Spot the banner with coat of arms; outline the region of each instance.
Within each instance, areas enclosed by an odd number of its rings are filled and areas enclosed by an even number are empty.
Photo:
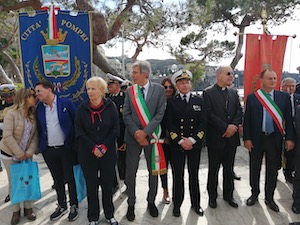
[[[56,15],[54,6],[51,6],[49,12],[46,10],[35,11],[34,16],[27,13],[19,13],[19,36],[22,68],[24,77],[25,88],[35,87],[35,83],[43,79],[47,79],[53,83],[55,88],[55,93],[60,97],[70,98],[77,105],[87,98],[85,87],[86,80],[91,77],[92,51],[92,41],[91,18],[87,12],[77,12],[74,14],[68,11],[58,10]]]

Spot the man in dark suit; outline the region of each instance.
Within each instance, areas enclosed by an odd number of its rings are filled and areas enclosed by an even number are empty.
[[[155,200],[157,192],[158,177],[152,174],[152,168],[151,163],[152,144],[150,144],[150,139],[159,126],[163,118],[165,110],[165,91],[162,85],[150,82],[148,78],[151,72],[151,67],[149,62],[145,61],[136,61],[132,66],[132,78],[134,85],[127,89],[124,106],[123,117],[124,123],[126,127],[125,132],[125,141],[127,146],[126,153],[126,175],[125,182],[127,186],[128,204],[128,210],[126,216],[129,221],[133,221],[135,218],[134,208],[136,201],[136,195],[135,191],[136,181],[136,175],[141,152],[144,148],[145,159],[146,158],[149,175],[149,189],[147,198],[149,214],[153,217],[158,217],[158,211],[155,205]],[[162,159],[154,157],[156,159]]]
[[[167,129],[170,133],[172,154],[172,167],[174,176],[173,179],[173,197],[174,205],[173,214],[176,218],[180,216],[180,210],[184,197],[184,173],[185,163],[187,159],[187,164],[189,176],[189,189],[191,202],[191,206],[198,215],[203,216],[203,211],[200,205],[199,171],[200,158],[202,145],[206,123],[206,117],[203,99],[190,93],[191,87],[190,80],[192,79],[192,75],[190,71],[186,70],[178,70],[172,77],[172,82],[176,87],[178,91],[178,94],[168,100],[166,113],[167,123]]]
[[[295,107],[300,104],[300,95],[296,93],[295,94],[296,84],[296,80],[290,77],[286,77],[288,78],[284,78],[281,83],[281,90],[290,94],[290,98],[292,107],[292,114],[294,118],[295,112]],[[284,156],[285,164],[283,168],[283,172],[286,180],[286,182],[292,183],[293,174],[294,170],[294,152],[296,151],[286,151],[286,149],[284,149]]]
[[[123,81],[122,79],[109,73],[107,73],[108,93],[107,97],[111,99],[115,104],[117,108],[119,114],[120,128],[120,134],[118,138],[117,139],[117,147],[118,159],[117,163],[119,175],[121,180],[125,180],[126,162],[126,145],[124,141],[125,125],[124,126],[123,115],[123,109],[125,97],[125,93],[121,91],[121,90],[120,86]],[[117,186],[117,182],[115,181],[114,187],[118,187]],[[116,188],[115,189],[114,191],[116,191]]]
[[[278,171],[281,165],[281,157],[283,138],[285,136],[285,147],[288,151],[294,148],[294,144],[293,140],[294,136],[294,132],[292,117],[291,103],[289,94],[274,90],[277,82],[277,76],[275,72],[269,69],[265,69],[260,75],[261,88],[247,97],[243,128],[244,136],[244,146],[248,149],[250,157],[250,176],[251,196],[247,199],[246,203],[249,207],[253,205],[257,202],[260,191],[259,185],[261,166],[263,156],[265,153],[266,165],[265,200],[266,205],[275,212],[279,212],[279,208],[274,199],[274,193],[276,186]]]
[[[54,94],[54,85],[49,81],[43,80],[36,83],[35,91],[39,102],[36,109],[37,127],[39,135],[39,143],[38,148],[42,155],[50,171],[55,183],[55,189],[57,194],[58,206],[54,212],[50,216],[50,220],[56,221],[68,212],[67,200],[65,192],[65,181],[68,185],[70,206],[70,212],[68,217],[69,221],[73,221],[77,219],[78,215],[78,203],[73,168],[75,161],[75,154],[73,150],[74,134],[74,121],[76,109],[75,105],[68,99],[60,98]]]
[[[300,105],[296,105],[295,108],[294,124],[295,126],[295,147],[293,151],[293,156],[294,162],[298,162],[294,164],[294,168],[293,186],[293,193],[292,197],[293,197],[292,211],[296,214],[300,214],[300,162],[300,113]]]
[[[234,159],[236,148],[240,144],[239,131],[238,133],[239,126],[242,122],[242,109],[240,104],[239,97],[236,90],[229,88],[232,84],[234,78],[232,68],[228,66],[221,66],[216,71],[216,84],[204,90],[203,95],[208,118],[207,133],[206,140],[207,138],[208,154],[209,164],[207,188],[209,196],[209,206],[212,208],[216,208],[217,204],[216,200],[218,195],[217,191],[218,181],[218,174],[221,163],[223,167],[223,199],[232,207],[237,208],[238,206],[237,202],[233,199],[234,183],[233,171]]]

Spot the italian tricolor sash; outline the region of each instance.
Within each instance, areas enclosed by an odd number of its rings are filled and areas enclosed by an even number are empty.
[[[254,93],[257,98],[259,101],[263,106],[270,114],[275,122],[275,123],[279,130],[282,135],[286,134],[285,133],[284,126],[284,121],[283,114],[278,106],[271,98],[266,92],[261,89],[259,89]]]
[[[152,175],[161,175],[166,173],[167,171],[165,158],[162,146],[163,140],[164,139],[160,139],[160,138],[162,131],[161,126],[159,125],[156,130],[152,133],[150,141],[150,143],[152,146],[151,162],[152,170]],[[146,127],[147,125],[151,120],[151,116],[141,92],[140,87],[136,84],[130,87],[130,93],[132,100],[133,106],[143,127]]]

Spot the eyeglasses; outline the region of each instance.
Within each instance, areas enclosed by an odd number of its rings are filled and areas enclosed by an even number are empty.
[[[233,72],[227,72],[226,75],[228,76],[233,75]]]
[[[171,86],[164,86],[165,89],[173,89],[173,87]]]

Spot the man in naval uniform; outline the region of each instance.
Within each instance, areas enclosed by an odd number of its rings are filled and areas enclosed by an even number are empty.
[[[176,218],[181,215],[180,210],[184,197],[184,174],[185,162],[187,162],[189,177],[189,188],[191,203],[191,207],[198,215],[203,216],[203,210],[200,205],[199,169],[201,151],[203,139],[205,133],[206,121],[206,116],[203,99],[191,93],[191,85],[192,73],[187,70],[179,70],[171,78],[172,82],[176,87],[178,91],[178,94],[168,100],[166,113],[167,123],[167,129],[170,133],[172,154],[173,174],[174,174],[173,181],[173,199],[174,203],[173,214]]]
[[[125,97],[125,93],[122,92],[120,88],[121,84],[123,80],[119,77],[113,75],[109,73],[107,73],[108,92],[109,92],[107,97],[111,99],[115,104],[117,108],[119,114],[120,128],[120,135],[117,140],[118,159],[117,163],[119,175],[121,180],[125,180],[126,162],[126,145],[124,141],[125,125],[124,126],[123,115],[123,108]],[[117,187],[117,183],[115,181],[115,187]]]

